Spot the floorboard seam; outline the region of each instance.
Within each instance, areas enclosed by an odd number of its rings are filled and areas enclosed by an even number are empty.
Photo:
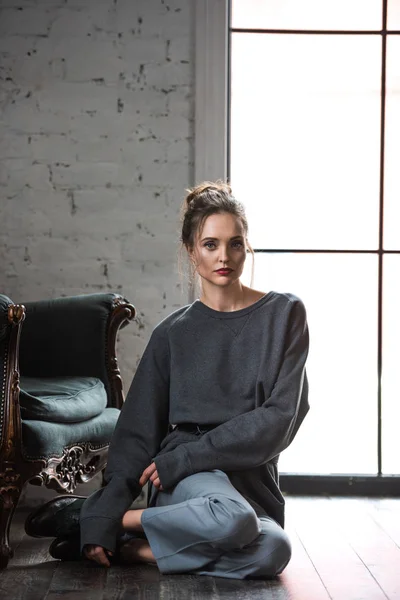
[[[295,531],[298,538],[301,544],[311,563],[323,586],[327,593],[330,599],[333,600],[332,596],[330,595],[329,591],[324,582],[313,561],[304,544],[299,534],[298,533],[296,528],[295,527]]]
[[[348,542],[350,546],[356,555],[365,567],[366,569],[374,580],[385,596],[388,600],[392,600],[390,598],[382,587],[377,579],[371,571],[368,566],[362,558],[358,553],[350,542]]]
[[[51,586],[56,573],[59,567],[60,563],[60,561],[57,561],[59,562],[55,565],[51,579],[50,579],[48,588],[45,596],[44,596],[43,600],[47,600],[48,597],[51,590]]]

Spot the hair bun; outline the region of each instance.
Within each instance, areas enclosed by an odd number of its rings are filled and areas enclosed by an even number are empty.
[[[232,197],[232,190],[230,185],[222,180],[219,180],[214,182],[206,181],[190,189],[186,189],[187,195],[184,203],[186,210],[195,208],[197,204],[203,205],[211,196],[219,197],[221,194],[227,197]]]

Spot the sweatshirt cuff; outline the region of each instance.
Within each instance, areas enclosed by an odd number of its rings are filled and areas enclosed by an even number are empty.
[[[173,486],[186,477],[194,473],[184,445],[182,444],[173,450],[164,454],[158,456],[153,459],[156,465],[161,484],[164,490]]]
[[[91,544],[101,546],[111,552],[115,552],[116,546],[117,536],[120,532],[120,523],[112,518],[104,517],[88,517],[80,521],[81,539],[81,553],[85,544]]]

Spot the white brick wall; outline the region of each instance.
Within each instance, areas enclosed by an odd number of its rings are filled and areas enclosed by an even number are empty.
[[[178,290],[175,264],[178,233],[178,211],[185,189],[192,181],[193,56],[192,2],[183,0],[74,0],[3,0],[0,4],[0,65],[2,80],[0,103],[0,192],[1,196],[0,263],[1,289],[17,301],[113,289],[124,294],[137,305],[145,326],[138,339],[135,325],[121,335],[121,367],[128,383],[153,326],[167,313],[187,300]],[[108,279],[104,274],[106,263],[108,267]]]
[[[127,388],[152,329],[164,316],[187,301],[187,295],[181,291],[176,267],[179,230],[178,215],[185,188],[193,183],[193,55],[194,43],[193,0],[0,0],[0,290],[17,302],[68,295],[112,290],[124,294],[138,309],[141,328],[135,323],[121,333],[119,347],[120,365]]]

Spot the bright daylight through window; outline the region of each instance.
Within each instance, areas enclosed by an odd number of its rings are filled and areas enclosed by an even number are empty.
[[[263,290],[289,291],[301,297],[307,307],[311,340],[308,368],[311,410],[291,447],[280,456],[281,472],[364,474],[400,474],[400,440],[397,430],[400,417],[400,326],[398,291],[400,257],[400,0],[389,0],[386,14],[382,0],[232,0],[230,39],[230,91],[229,174],[236,196],[244,201],[249,218],[250,240],[256,249],[255,288]],[[382,25],[387,18],[387,33]],[[381,413],[381,430],[377,424]]]

